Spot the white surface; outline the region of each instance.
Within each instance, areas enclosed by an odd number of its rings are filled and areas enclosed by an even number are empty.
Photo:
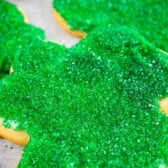
[[[7,1],[11,2],[18,5],[17,6],[24,10],[25,13],[29,19],[30,23],[41,28],[46,31],[47,39],[49,40],[58,42],[64,44],[68,47],[69,47],[78,42],[80,40],[78,39],[73,37],[65,32],[57,23],[54,17],[53,13],[52,4],[52,0],[9,0]],[[0,168],[16,168],[21,158],[21,156],[23,148],[19,146],[9,142],[2,139],[0,139]]]
[[[24,10],[29,19],[30,23],[39,27],[46,31],[47,39],[57,41],[66,45],[66,46],[70,46],[74,44],[80,40],[74,37],[73,37],[65,32],[57,23],[55,17],[54,19],[52,4],[52,0],[7,0],[9,1],[16,4],[22,9]]]
[[[14,144],[10,142],[3,139],[0,139],[0,168],[13,168],[17,167],[18,164],[21,158],[22,150],[23,148],[20,146]]]

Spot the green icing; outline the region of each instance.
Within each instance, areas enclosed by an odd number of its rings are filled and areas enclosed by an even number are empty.
[[[57,167],[126,167],[130,168],[135,167],[139,168],[146,167],[155,168],[161,165],[168,165],[168,119],[166,115],[161,113],[158,102],[160,98],[168,96],[168,57],[163,53],[156,49],[146,41],[140,35],[129,28],[123,27],[112,28],[111,26],[97,28],[92,32],[83,40],[75,46],[67,50],[62,46],[56,44],[40,42],[32,44],[29,49],[25,49],[20,58],[13,65],[17,67],[15,72],[0,81],[0,117],[6,118],[6,124],[10,125],[9,120],[18,122],[18,129],[26,130],[31,136],[31,140],[26,147],[21,161],[19,167],[36,167],[40,168]],[[23,57],[28,61],[22,62]],[[34,45],[39,46],[34,49]]]
[[[109,23],[113,25],[125,25],[135,27],[146,39],[154,44],[159,48],[168,51],[168,18],[167,20],[168,12],[167,8],[168,4],[168,0],[141,0],[137,1],[131,0],[119,0],[121,1],[115,0],[75,0],[53,0],[53,4],[55,9],[64,17],[71,29],[76,29],[81,31],[88,32],[96,27],[100,25],[108,25]]]
[[[9,73],[9,69],[14,59],[20,55],[24,48],[29,47],[30,44],[36,39],[37,39],[41,40],[45,38],[45,36],[44,32],[40,29],[32,26],[25,23],[23,17],[17,9],[15,5],[10,4],[3,0],[1,0],[0,3],[0,52],[0,77],[4,76],[4,75]]]

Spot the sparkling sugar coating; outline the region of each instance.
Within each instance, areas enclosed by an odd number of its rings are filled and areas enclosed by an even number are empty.
[[[3,0],[1,0],[0,3],[0,53],[0,77],[2,77],[7,74],[9,74],[9,70],[14,59],[20,55],[22,55],[21,50],[22,52],[22,49],[27,47],[31,44],[34,39],[41,39],[41,40],[45,38],[45,33],[40,29],[32,26],[28,24],[24,23],[24,19],[22,15],[18,10],[16,6],[9,3]]]
[[[149,167],[154,168],[163,165],[168,165],[168,117],[160,111],[159,103],[159,99],[168,96],[168,57],[163,53],[156,49],[145,40],[140,35],[129,28],[108,26],[96,29],[75,46],[67,50],[62,46],[50,43],[45,43],[41,42],[32,44],[30,48],[24,51],[22,57],[27,58],[28,62],[17,61],[12,65],[16,66],[16,71],[9,76],[3,78],[0,82],[0,117],[6,118],[6,125],[10,126],[10,120],[15,121],[19,124],[17,129],[25,130],[30,134],[31,140],[25,149],[19,168],[32,167],[54,167],[130,167]]]
[[[168,51],[168,28],[167,30],[168,24],[168,9],[167,11],[168,1],[166,0],[141,0],[137,1],[133,0],[53,0],[53,6],[65,19],[70,27],[70,29],[73,29],[86,32],[87,33],[95,28],[100,25],[106,25],[110,24],[115,25],[124,25],[131,26],[135,28],[149,41],[153,43],[157,47],[162,49]]]

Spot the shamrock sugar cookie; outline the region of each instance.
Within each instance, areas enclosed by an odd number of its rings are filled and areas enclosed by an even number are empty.
[[[60,53],[67,51],[64,47],[54,43],[39,41],[41,40],[34,39],[34,41],[28,45],[30,46],[28,47],[24,47],[22,48],[20,56],[15,57],[13,65],[12,65],[15,70],[14,74],[19,74],[22,72],[31,73],[32,75],[35,71],[39,71],[44,65],[46,68],[56,66],[59,64],[61,57],[59,55],[59,58],[57,57],[59,54],[59,51],[61,51]],[[29,142],[30,138],[30,137],[26,132],[21,130],[22,129],[16,130],[15,129],[16,125],[17,127],[17,122],[8,121],[10,122],[11,128],[4,126],[3,121],[4,121],[3,116],[0,121],[0,135],[4,138],[9,140],[17,144],[21,145],[25,145]],[[8,78],[12,78],[13,74],[11,74]],[[15,79],[15,83],[19,83],[20,82]],[[18,88],[17,86],[16,84],[16,88]]]
[[[168,117],[160,111],[159,100],[168,96],[168,57],[163,53],[156,49],[137,33],[128,28],[122,27],[113,28],[109,26],[96,29],[77,45],[72,48],[67,50],[63,47],[54,44],[39,44],[43,47],[37,51],[33,48],[23,52],[25,58],[29,58],[30,54],[33,58],[27,64],[26,69],[22,70],[22,61],[16,63],[16,71],[9,76],[7,76],[0,81],[0,117],[3,117],[5,126],[11,127],[11,121],[17,123],[16,129],[27,131],[31,138],[24,151],[19,167],[96,167],[158,167],[162,165],[168,165]],[[56,50],[52,54],[46,51],[52,46],[50,51]]]
[[[164,1],[156,1],[150,0],[136,1],[132,0],[120,1],[112,0],[114,1],[104,0],[85,0],[81,1],[79,0],[75,1],[71,0],[53,0],[54,12],[57,19],[60,24],[68,31],[72,34],[79,37],[84,37],[89,32],[99,25],[108,25],[109,23],[113,25],[126,25],[135,27],[146,39],[154,44],[159,48],[168,51],[167,45],[168,41],[167,37],[168,37],[167,23],[168,23],[167,17],[168,13],[166,6],[168,6],[168,1],[162,0]],[[76,30],[78,33],[76,34]]]
[[[37,28],[25,23],[24,19],[22,15],[14,5],[10,4],[5,1],[0,1],[0,35],[1,36],[0,41],[0,76],[1,78],[9,74],[10,68],[14,60],[18,60],[18,58],[23,52],[27,47],[28,49],[30,45],[35,42],[35,41],[44,39],[45,35],[43,31],[41,29]],[[11,130],[5,128],[2,124],[3,119],[1,117],[0,120],[0,136],[13,141],[16,143],[23,145],[27,143],[29,139],[29,137],[24,133],[26,132],[16,132],[16,133]]]
[[[2,77],[7,74],[9,74],[9,70],[14,58],[14,56],[16,56],[20,55],[23,48],[27,47],[32,43],[33,39],[41,39],[41,40],[45,38],[45,34],[44,33],[41,29],[37,28],[25,23],[22,15],[14,5],[10,4],[7,2],[2,0],[1,2],[0,0],[0,14],[1,12],[0,19],[0,52],[1,50],[0,57],[0,76]]]

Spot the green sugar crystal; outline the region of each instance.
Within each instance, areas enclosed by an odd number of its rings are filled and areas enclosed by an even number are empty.
[[[140,168],[145,167],[156,168],[162,165],[168,165],[168,117],[160,111],[159,103],[159,99],[168,96],[168,57],[150,44],[141,36],[135,31],[125,27],[119,27],[107,26],[98,28],[91,32],[86,38],[73,47],[67,50],[62,46],[56,44],[41,42],[32,44],[29,49],[25,49],[21,57],[14,61],[13,65],[17,70],[9,76],[3,78],[0,82],[0,116],[6,119],[5,125],[10,126],[10,121],[15,121],[19,124],[16,129],[26,130],[32,138],[25,149],[19,168],[32,167],[42,168],[69,167],[126,167],[130,168],[135,167]]]
[[[0,26],[2,26],[1,29],[3,26],[2,22],[7,24],[11,26],[12,28],[13,24],[13,23],[18,22],[24,23],[22,22],[24,22],[24,18],[22,14],[21,14],[16,6],[10,3],[9,3],[5,0],[1,0],[0,3]]]
[[[139,1],[131,0],[53,0],[53,5],[56,10],[64,17],[71,29],[73,29],[86,32],[87,33],[97,27],[101,25],[106,25],[110,24],[115,25],[125,25],[135,27],[139,33],[143,35],[146,39],[152,43],[157,47],[162,49],[168,51],[168,18],[167,20],[168,12],[167,8],[168,4],[168,0],[137,0]]]
[[[0,53],[0,77],[5,76],[3,75],[9,74],[9,70],[11,65],[12,64],[14,59],[20,55],[24,48],[29,47],[31,44],[35,39],[39,39],[41,40],[45,38],[45,34],[44,33],[41,29],[37,28],[25,23],[23,17],[16,7],[15,5],[10,4],[3,0],[1,0],[0,3]]]

